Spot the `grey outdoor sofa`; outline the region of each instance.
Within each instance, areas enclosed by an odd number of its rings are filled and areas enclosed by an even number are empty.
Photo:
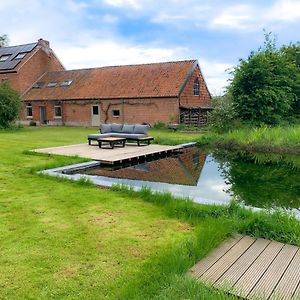
[[[89,145],[91,145],[91,141],[96,140],[94,141],[98,141],[98,139],[109,137],[115,137],[126,138],[126,140],[137,141],[139,146],[139,141],[147,141],[149,145],[151,139],[152,141],[153,139],[154,138],[148,136],[147,132],[148,134],[149,125],[131,124],[118,124],[115,123],[111,124],[101,124],[100,127],[100,133],[98,134],[92,134],[88,135],[88,141]]]

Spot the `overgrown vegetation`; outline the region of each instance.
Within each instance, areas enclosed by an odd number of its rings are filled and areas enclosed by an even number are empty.
[[[237,232],[274,239],[300,246],[300,224],[293,217],[278,213],[273,216],[269,213],[254,213],[242,209],[234,203],[224,207],[197,205],[187,201],[177,200],[168,195],[152,194],[148,189],[139,193],[114,187],[114,190],[100,189],[84,181],[77,183],[36,174],[34,170],[66,164],[81,162],[80,158],[43,155],[29,155],[29,149],[87,142],[86,137],[92,129],[64,128],[27,128],[0,132],[0,241],[1,245],[0,268],[0,298],[9,299],[60,299],[64,298],[93,299],[234,299],[234,297],[195,282],[185,276],[186,271],[199,259],[209,252],[231,233]],[[156,137],[165,136],[171,143],[193,140],[200,134],[186,134],[152,130],[150,134]]]
[[[18,117],[20,112],[21,106],[21,102],[19,93],[11,88],[10,88],[9,84],[5,82],[0,87],[0,128],[6,128],[10,126],[12,122],[16,120]]]

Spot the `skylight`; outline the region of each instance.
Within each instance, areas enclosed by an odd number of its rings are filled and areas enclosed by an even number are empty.
[[[23,59],[26,55],[28,53],[18,53],[16,57],[14,58],[17,59]]]
[[[48,83],[47,87],[53,87],[57,86],[58,83],[55,81]]]
[[[2,55],[0,58],[0,62],[3,62],[7,60],[10,56],[11,55]]]
[[[74,81],[70,80],[66,80],[62,82],[61,85],[62,86],[67,86],[72,85],[70,84]]]
[[[36,88],[40,88],[45,84],[42,82],[38,82],[34,83],[35,84],[31,87]]]

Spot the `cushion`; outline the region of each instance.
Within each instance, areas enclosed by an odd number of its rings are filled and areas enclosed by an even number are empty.
[[[137,134],[121,133],[114,133],[113,136],[126,138],[129,139],[135,139],[143,137],[146,137],[146,135],[142,134]]]
[[[149,126],[147,125],[135,125],[134,129],[134,133],[139,134],[147,134],[147,132],[149,128]]]
[[[134,133],[134,125],[130,125],[124,124],[123,126],[122,133]]]
[[[110,124],[101,124],[100,127],[101,133],[108,133],[112,131],[112,127],[111,129],[112,125]]]
[[[111,130],[112,132],[116,132],[120,133],[122,132],[123,124],[118,124],[114,123],[112,124],[111,125]]]
[[[90,134],[88,135],[88,139],[96,139],[105,137],[109,137],[112,135],[108,133],[104,133],[106,134]]]

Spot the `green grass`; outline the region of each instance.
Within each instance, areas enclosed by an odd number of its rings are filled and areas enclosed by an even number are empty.
[[[231,131],[222,135],[209,133],[201,136],[196,140],[201,144],[213,144],[223,148],[236,149],[242,149],[261,152],[288,153],[300,154],[300,125],[292,125],[288,126],[268,127],[266,126],[258,128],[246,127]]]
[[[35,170],[84,161],[77,157],[66,157],[42,155],[29,155],[28,149],[80,143],[86,142],[86,136],[92,129],[64,128],[26,128],[14,131],[0,131],[0,299],[235,299],[225,293],[192,281],[184,274],[191,266],[233,232],[239,232],[269,238],[300,245],[300,224],[294,218],[278,213],[274,217],[267,213],[256,214],[243,210],[234,204],[224,207],[197,205],[187,201],[173,199],[170,195],[153,194],[146,189],[138,193],[115,186],[112,190],[98,188],[87,182],[73,182],[36,174]],[[150,133],[157,139],[166,137],[170,143],[192,141],[198,134],[175,133],[158,130]]]

